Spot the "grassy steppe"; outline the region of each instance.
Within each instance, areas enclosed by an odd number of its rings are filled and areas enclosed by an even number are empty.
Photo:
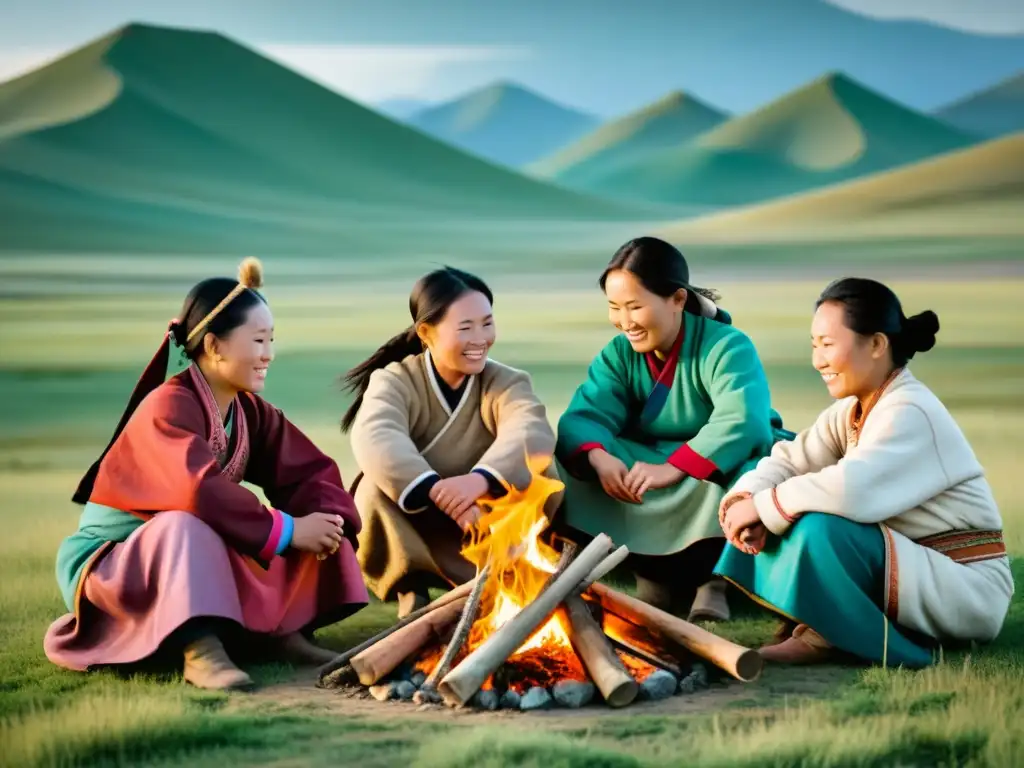
[[[195,267],[113,259],[78,262],[70,277],[57,266],[4,264],[6,294],[0,301],[0,401],[5,404],[0,446],[0,490],[5,500],[0,548],[0,622],[4,637],[0,666],[0,751],[9,765],[318,765],[531,766],[763,765],[1009,765],[1024,746],[1019,724],[1024,713],[1024,603],[1015,602],[1003,634],[994,645],[966,654],[947,654],[941,666],[925,671],[823,669],[812,673],[774,668],[723,705],[707,693],[692,697],[692,712],[680,714],[645,706],[618,713],[597,709],[572,719],[540,717],[481,726],[470,718],[424,719],[413,708],[381,707],[382,716],[340,716],[320,694],[277,701],[273,695],[217,695],[191,690],[170,674],[148,674],[126,682],[109,673],[75,674],[52,667],[42,653],[40,638],[62,609],[53,574],[54,548],[76,525],[76,510],[68,500],[74,483],[108,437],[131,387],[194,276],[233,270],[233,262]],[[951,281],[892,280],[910,311],[935,308],[943,324],[938,347],[913,364],[914,371],[947,402],[986,467],[1006,521],[1008,544],[1015,555],[1024,552],[1024,506],[1014,484],[1024,413],[1019,394],[1024,376],[1024,344],[1018,331],[1021,281]],[[345,404],[335,385],[336,376],[405,323],[406,279],[351,280],[324,274],[316,263],[268,261],[268,289],[278,326],[278,353],[265,393],[340,462],[345,478],[354,476],[350,451],[335,424]],[[530,370],[554,421],[594,354],[609,337],[602,299],[588,271],[570,282],[494,276],[499,337],[494,357]],[[829,401],[809,363],[807,331],[812,302],[826,279],[733,280],[715,281],[738,324],[756,341],[768,369],[775,403],[791,428],[805,427]],[[321,633],[322,642],[342,649],[394,620],[394,606],[374,604],[353,618]],[[750,611],[716,631],[755,645],[769,633],[773,623]],[[263,664],[254,673],[270,690],[295,676],[287,667]]]

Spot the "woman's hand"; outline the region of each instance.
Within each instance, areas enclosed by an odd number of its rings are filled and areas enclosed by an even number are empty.
[[[737,547],[748,554],[755,555],[759,554],[764,548],[767,542],[768,529],[762,524],[758,524],[744,530],[740,535],[740,545]]]
[[[624,485],[636,498],[641,499],[647,490],[664,488],[680,483],[687,476],[684,472],[670,464],[651,464],[643,462],[636,462],[626,475]]]
[[[294,518],[294,524],[291,543],[292,548],[325,556],[336,552],[343,538],[343,519],[340,515],[318,512],[306,516]]]
[[[478,500],[489,492],[489,486],[486,478],[479,473],[471,473],[441,480],[434,485],[429,494],[431,501],[442,511],[457,522],[466,515],[470,508],[475,506]]]
[[[629,503],[640,503],[641,499],[630,491],[626,486],[625,481],[628,471],[627,467],[621,460],[601,449],[594,448],[588,452],[588,460],[595,471],[603,489],[611,497]]]
[[[746,543],[743,539],[746,530],[757,527],[764,528],[752,498],[748,496],[733,500],[725,511],[722,523],[723,531],[730,542],[739,549],[746,551]],[[757,532],[752,532],[746,536],[758,536]]]

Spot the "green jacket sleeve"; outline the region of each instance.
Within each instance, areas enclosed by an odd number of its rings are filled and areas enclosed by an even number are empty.
[[[728,476],[754,456],[767,454],[772,444],[770,393],[766,375],[753,343],[745,334],[735,331],[727,334],[714,342],[704,356],[700,372],[713,406],[713,411],[708,421],[693,438],[683,445],[670,456],[669,462],[689,475],[705,480],[717,471]]]
[[[616,338],[598,354],[589,367],[586,378],[577,389],[567,408],[559,419],[556,449],[556,455],[563,463],[594,448],[603,447],[607,450],[625,428],[629,410],[629,395],[622,355]]]

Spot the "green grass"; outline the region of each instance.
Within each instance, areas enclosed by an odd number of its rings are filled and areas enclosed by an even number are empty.
[[[1015,601],[1002,636],[990,647],[945,656],[942,665],[919,673],[874,669],[767,670],[761,680],[710,706],[697,694],[680,713],[668,715],[645,708],[562,719],[497,720],[417,718],[413,708],[387,707],[385,717],[341,716],[322,695],[276,702],[259,696],[209,694],[189,688],[169,669],[150,670],[127,679],[109,672],[79,675],[52,666],[42,653],[41,640],[48,624],[63,611],[53,575],[55,546],[75,528],[77,512],[68,499],[76,480],[108,438],[129,391],[189,284],[186,271],[172,268],[169,279],[148,279],[141,263],[80,261],[85,289],[42,264],[24,266],[0,304],[0,401],[7,403],[0,440],[0,491],[5,501],[0,549],[0,749],[5,765],[339,765],[388,766],[408,762],[428,766],[666,766],[680,763],[711,766],[1008,765],[1023,746],[1019,724],[1024,713],[1024,601]],[[1024,374],[1024,341],[1012,331],[1019,316],[1020,279],[997,281],[891,281],[911,312],[935,308],[943,323],[937,348],[913,363],[914,371],[948,403],[986,468],[1005,519],[1011,552],[1024,553],[1024,504],[1016,490],[1016,450],[1024,425],[1019,393]],[[354,473],[350,450],[336,426],[347,400],[337,391],[336,376],[407,322],[404,309],[408,281],[354,283],[336,274],[324,276],[308,262],[278,265],[268,288],[278,327],[278,353],[265,393],[338,460],[347,479]],[[592,274],[581,274],[572,288],[531,289],[522,279],[495,278],[499,338],[494,357],[530,370],[554,420],[609,331]],[[829,401],[809,363],[809,310],[825,279],[779,281],[715,281],[738,325],[751,333],[766,363],[776,405],[791,428],[805,427]],[[394,605],[376,604],[319,634],[322,643],[339,649],[352,645],[394,620]],[[715,630],[755,647],[772,630],[772,621],[751,609]],[[289,681],[295,673],[282,665],[259,664],[252,671],[263,686]]]

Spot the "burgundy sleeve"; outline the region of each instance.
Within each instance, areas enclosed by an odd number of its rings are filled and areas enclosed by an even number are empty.
[[[280,516],[265,506],[253,492],[224,476],[207,440],[204,413],[194,395],[184,388],[167,387],[157,390],[144,400],[102,462],[91,497],[94,502],[127,511],[149,514],[175,510],[194,514],[218,533],[228,545],[265,563],[275,531],[280,528]]]
[[[353,540],[361,528],[361,521],[351,496],[344,488],[342,478],[336,462],[317,448],[308,437],[285,417],[282,412],[261,398],[250,396],[246,399],[255,412],[256,429],[250,432],[251,455],[246,474],[246,480],[262,488],[267,497],[275,507],[295,517],[303,517],[315,512],[338,514],[344,518],[346,536]]]

